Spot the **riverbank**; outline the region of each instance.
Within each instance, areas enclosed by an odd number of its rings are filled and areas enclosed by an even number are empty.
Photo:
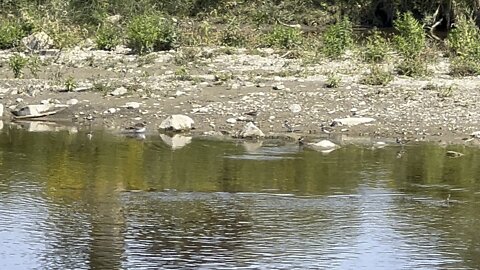
[[[296,131],[293,137],[303,136],[312,137],[339,135],[345,136],[436,141],[460,143],[473,132],[480,130],[480,77],[453,77],[449,75],[449,59],[438,55],[428,66],[430,73],[427,77],[417,78],[395,75],[393,80],[385,86],[374,86],[362,84],[362,78],[370,72],[370,66],[357,59],[358,52],[352,50],[339,60],[293,58],[289,52],[266,49],[239,49],[223,47],[184,47],[174,51],[152,53],[144,56],[132,55],[123,46],[112,52],[99,51],[87,46],[68,51],[46,50],[39,57],[41,65],[33,74],[27,70],[23,79],[15,79],[7,64],[12,52],[3,51],[0,57],[0,94],[5,107],[4,120],[11,119],[10,109],[21,104],[37,104],[44,102],[71,103],[69,109],[53,117],[72,122],[79,126],[92,125],[118,131],[134,123],[146,121],[149,132],[156,132],[162,120],[172,114],[186,114],[195,121],[195,134],[224,134],[235,137],[247,121],[253,120],[267,136],[291,136],[284,125],[285,119]],[[374,122],[351,127],[335,126],[329,135],[323,132],[321,126],[329,126],[334,119],[355,116],[375,118]],[[392,54],[382,68],[386,70],[392,70],[399,57]],[[326,87],[333,75],[338,83],[332,88]]]

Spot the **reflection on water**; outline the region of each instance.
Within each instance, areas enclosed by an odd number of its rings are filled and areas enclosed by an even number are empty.
[[[401,147],[393,145],[377,148],[369,146],[346,146],[326,155],[291,144],[279,142],[233,142],[192,140],[188,137],[163,138],[158,135],[149,135],[144,141],[95,131],[93,135],[80,131],[73,134],[67,131],[31,133],[7,125],[0,133],[0,269],[232,269],[476,269],[480,264],[480,199],[480,149],[452,145],[447,149],[428,144]],[[448,149],[466,153],[462,158],[452,159],[444,155]]]

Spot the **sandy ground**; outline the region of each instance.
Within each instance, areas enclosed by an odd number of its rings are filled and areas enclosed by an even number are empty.
[[[13,52],[3,51],[0,57],[0,102],[5,106],[3,120],[12,121],[11,111],[15,106],[45,102],[62,103],[79,101],[63,112],[48,118],[70,125],[92,128],[104,128],[117,132],[137,122],[147,121],[148,133],[156,133],[162,120],[172,114],[186,114],[196,121],[194,134],[199,134],[236,136],[247,121],[253,121],[268,136],[297,138],[304,135],[309,141],[321,137],[355,141],[359,138],[394,141],[398,138],[410,140],[478,144],[478,139],[466,140],[472,132],[480,130],[480,77],[455,78],[448,75],[448,59],[439,56],[430,66],[431,76],[423,78],[413,78],[398,76],[387,86],[370,86],[361,84],[361,78],[369,73],[369,67],[354,57],[357,52],[352,52],[343,59],[336,61],[322,59],[307,61],[300,59],[290,59],[283,53],[269,49],[257,50],[218,48],[183,48],[176,51],[155,53],[141,57],[129,54],[128,50],[121,48],[113,52],[77,48],[67,52],[51,50],[42,52],[38,59],[40,64],[36,79],[26,66],[23,78],[15,79],[8,65],[8,60]],[[354,126],[336,126],[325,132],[320,126],[329,126],[335,118],[353,117],[373,117],[375,122]],[[338,88],[326,88],[325,83],[332,74],[340,78]],[[394,56],[382,67],[393,71],[393,64],[398,60]],[[65,91],[68,78],[76,84],[71,91]],[[113,95],[112,91],[123,87],[127,90],[125,94]],[[296,132],[289,132],[284,124],[286,119]],[[139,108],[129,108],[128,102],[138,102]]]

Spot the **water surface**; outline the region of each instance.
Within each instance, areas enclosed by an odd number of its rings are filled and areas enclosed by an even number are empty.
[[[246,143],[177,138],[165,141],[158,135],[149,135],[146,139],[121,137],[98,131],[91,138],[84,132],[31,132],[6,126],[0,133],[0,269],[479,269],[480,263],[480,149],[460,146],[441,147],[429,144],[408,145],[404,147],[391,145],[381,148],[349,145],[328,154],[324,154],[281,142]],[[453,159],[445,156],[447,149],[464,153],[464,157]],[[446,203],[447,194],[451,194],[450,203]]]

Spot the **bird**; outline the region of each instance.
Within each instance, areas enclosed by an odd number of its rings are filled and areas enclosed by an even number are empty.
[[[297,143],[298,141],[299,146],[303,146],[305,143],[305,139],[302,135],[302,137],[298,138]]]
[[[146,122],[140,122],[142,123],[137,123],[133,126],[132,126],[125,128],[125,132],[127,133],[140,134],[145,133],[146,129]]]
[[[325,134],[329,134],[334,131],[333,130],[331,127],[329,127],[325,126],[322,122],[322,124],[320,126],[322,132],[327,133]]]
[[[294,127],[290,125],[288,120],[285,120],[283,124],[283,125],[287,130],[289,132],[293,132],[296,130],[293,128]]]

